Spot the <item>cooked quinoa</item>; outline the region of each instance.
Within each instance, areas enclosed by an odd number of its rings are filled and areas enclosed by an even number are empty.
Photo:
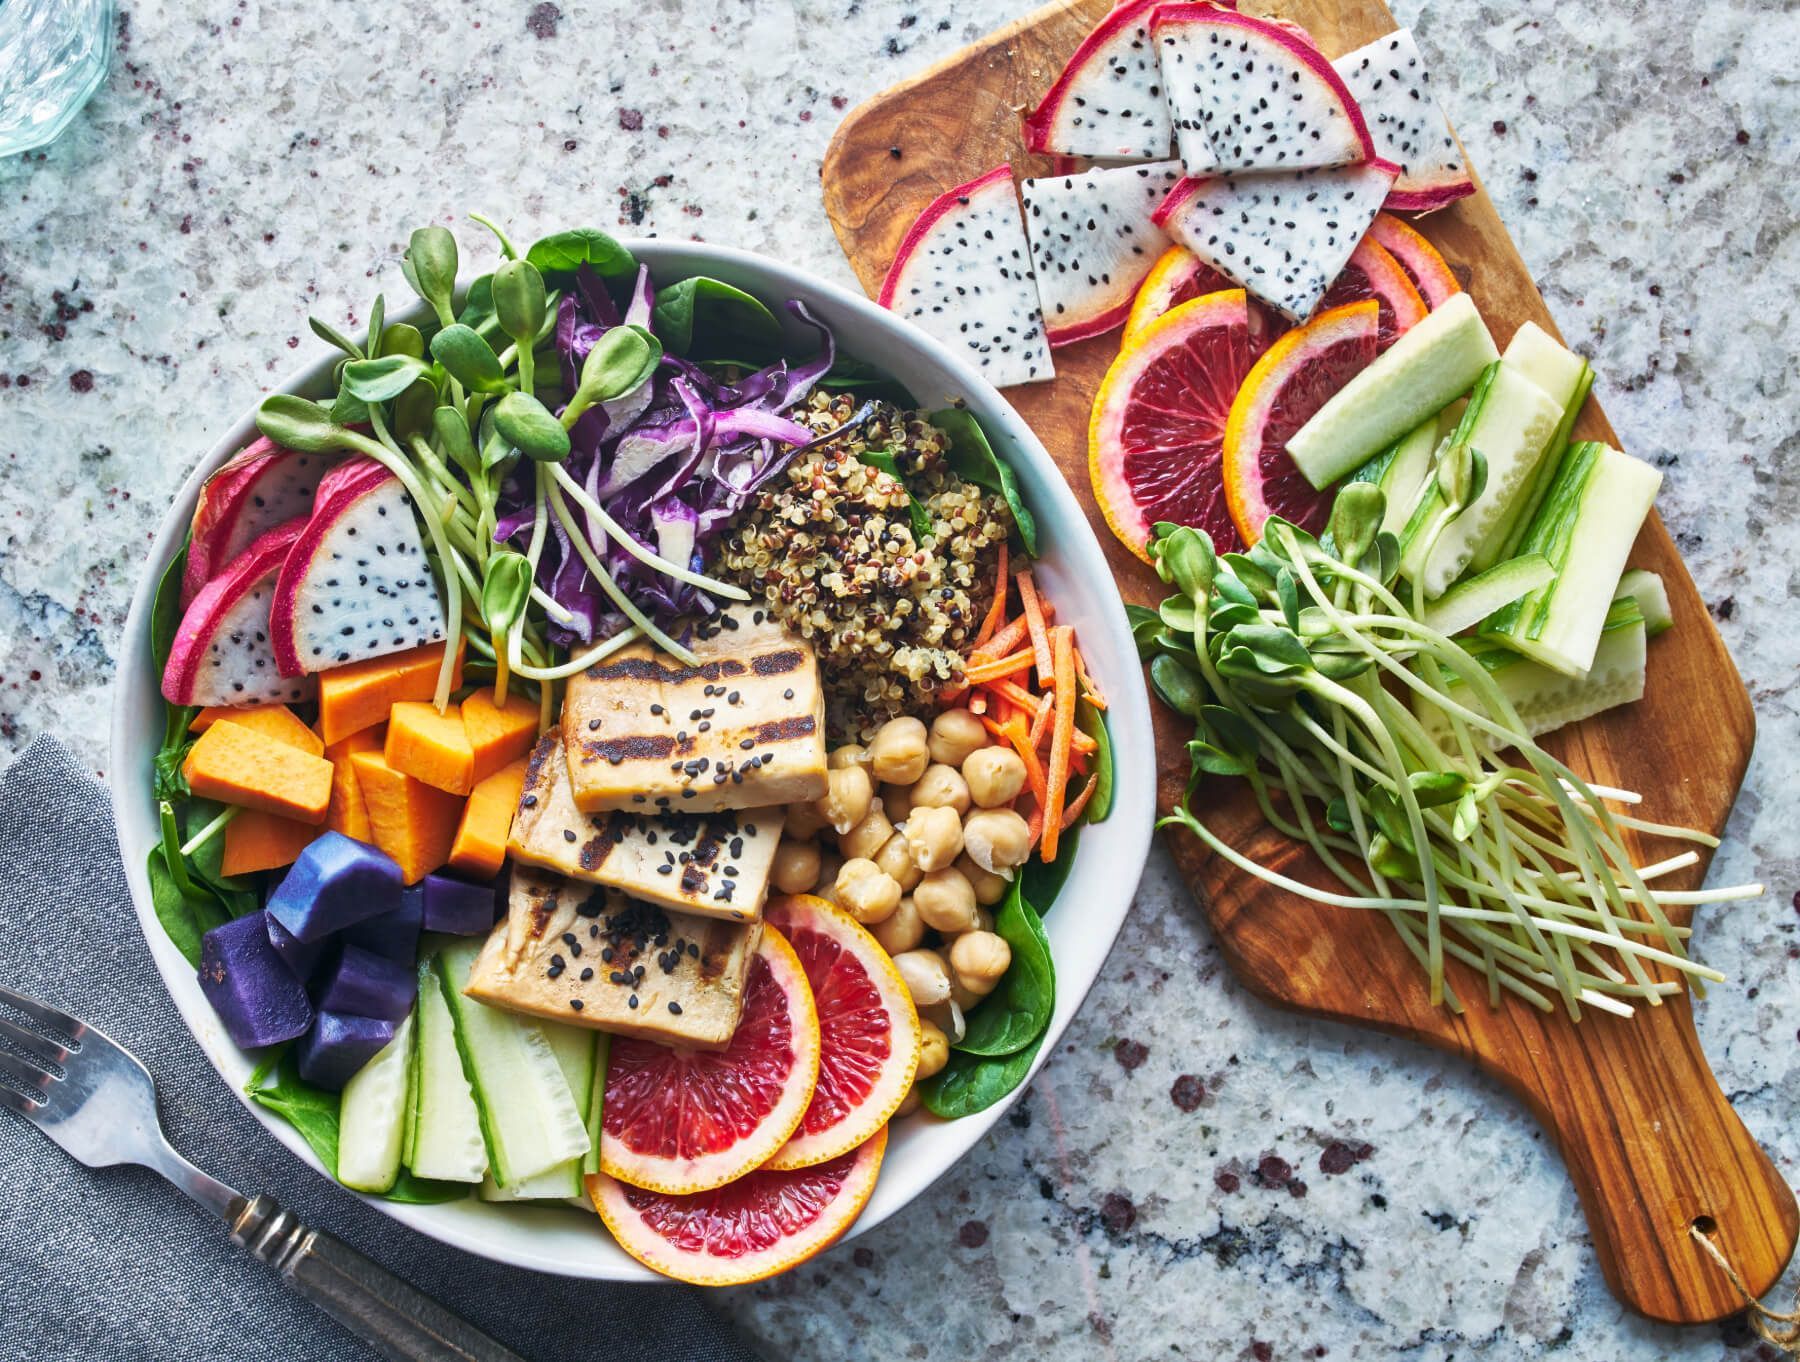
[[[993,596],[999,546],[1012,527],[1004,500],[962,480],[947,466],[948,438],[919,415],[882,403],[871,421],[841,440],[800,456],[762,493],[725,537],[716,572],[744,587],[815,646],[831,704],[830,727],[839,736],[865,738],[890,716],[932,712],[934,694],[961,676],[965,652]],[[823,435],[847,423],[862,404],[851,394],[816,393],[795,418]],[[915,542],[908,505],[908,485],[931,520],[932,532]],[[868,451],[891,454],[907,485],[856,457]]]

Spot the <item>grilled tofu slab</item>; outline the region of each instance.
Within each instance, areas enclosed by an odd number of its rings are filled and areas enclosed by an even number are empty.
[[[563,743],[553,731],[541,739],[529,762],[520,805],[514,819],[507,850],[515,860],[579,880],[612,887],[662,907],[737,922],[759,921],[785,816],[784,808],[650,815],[621,811],[586,814],[575,805]]]
[[[726,1046],[737,1027],[749,964],[760,938],[761,923],[736,924],[664,910],[609,890],[518,865],[512,871],[508,918],[496,927],[478,956],[463,991],[480,1002],[530,1015],[660,1042],[710,1049]]]
[[[757,610],[739,607],[698,628],[692,646],[697,665],[686,666],[644,644],[630,647],[569,680],[562,720],[576,806],[586,812],[665,809],[682,812],[761,808],[817,799],[827,785],[823,694],[815,650]]]

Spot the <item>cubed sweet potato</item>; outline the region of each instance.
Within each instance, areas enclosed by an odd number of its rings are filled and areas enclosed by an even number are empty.
[[[449,856],[448,865],[472,879],[487,879],[499,873],[504,860],[512,822],[523,789],[528,761],[521,758],[489,776],[476,785],[467,802]]]
[[[323,824],[329,803],[333,767],[329,761],[227,719],[213,723],[197,740],[184,762],[183,773],[196,796],[288,817],[314,825]]]
[[[358,841],[373,842],[366,807],[351,758],[358,752],[382,752],[385,741],[385,727],[376,727],[358,731],[325,749],[324,754],[334,767],[331,798],[326,821],[328,827]]]
[[[505,705],[496,705],[492,689],[474,691],[462,703],[462,718],[474,757],[473,781],[477,784],[514,761],[528,756],[536,742],[539,716],[539,706],[527,696],[515,692],[508,695]]]
[[[358,752],[351,759],[367,811],[373,843],[400,864],[404,883],[415,883],[425,875],[447,863],[466,802],[464,798],[433,787],[391,767],[381,752]]]
[[[451,704],[441,715],[430,702],[407,701],[391,707],[384,750],[387,765],[429,785],[453,794],[467,795],[473,787],[474,753],[466,733],[459,705]]]
[[[243,708],[215,706],[202,708],[190,725],[190,732],[202,733],[219,720],[228,720],[315,755],[322,755],[323,741],[283,704]]]
[[[432,700],[444,647],[440,642],[327,670],[319,674],[319,734],[328,747],[356,732],[384,722],[395,702]],[[464,649],[459,640],[453,686],[460,686]]]
[[[230,876],[250,874],[291,864],[318,834],[319,829],[312,824],[254,809],[243,809],[225,826],[221,868],[223,874]]]

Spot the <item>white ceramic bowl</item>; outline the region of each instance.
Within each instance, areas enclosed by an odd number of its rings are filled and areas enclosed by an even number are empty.
[[[654,240],[626,241],[660,284],[702,272],[728,281],[772,303],[799,297],[832,328],[842,349],[889,371],[931,408],[960,396],[979,417],[999,452],[1017,471],[1027,503],[1037,517],[1042,557],[1036,569],[1063,622],[1076,625],[1087,665],[1109,700],[1118,779],[1111,817],[1084,830],[1072,873],[1046,923],[1059,978],[1055,1012],[1036,1063],[1048,1058],[1091,986],[1125,916],[1146,857],[1153,819],[1154,763],[1148,702],[1125,613],[1095,536],[1043,446],[1008,404],[972,367],[891,312],[776,261],[725,248]],[[244,413],[196,467],[163,522],[129,613],[115,692],[112,731],[113,800],[128,881],[148,946],[180,1013],[227,1085],[276,1138],[314,1168],[322,1167],[295,1129],[242,1094],[254,1059],[231,1042],[198,987],[194,971],[168,939],[153,912],[144,865],[158,834],[150,767],[163,727],[159,680],[150,657],[148,623],[156,579],[180,543],[204,478],[256,436],[252,413]],[[565,1275],[613,1280],[658,1279],[617,1247],[596,1221],[573,1211],[490,1205],[475,1199],[438,1206],[400,1205],[372,1197],[374,1206],[430,1237],[497,1261]],[[922,1114],[897,1123],[875,1193],[850,1235],[877,1226],[923,1192],[985,1135],[1024,1089],[1022,1084],[1008,1100],[974,1116],[947,1123]],[[332,358],[326,357],[292,375],[281,389],[316,396],[328,389]],[[796,330],[792,339],[805,351],[812,333]]]

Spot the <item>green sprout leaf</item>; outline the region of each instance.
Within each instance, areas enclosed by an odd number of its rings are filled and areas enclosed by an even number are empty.
[[[569,436],[559,420],[534,396],[510,391],[493,408],[495,428],[502,438],[529,458],[541,462],[561,462],[571,450]]]
[[[433,357],[447,373],[469,391],[492,395],[504,394],[511,391],[497,354],[487,340],[473,328],[458,322],[443,328],[432,338],[430,348]]]
[[[364,403],[385,403],[397,397],[430,371],[430,366],[421,359],[406,354],[395,354],[374,359],[352,360],[344,368],[344,390]]]

